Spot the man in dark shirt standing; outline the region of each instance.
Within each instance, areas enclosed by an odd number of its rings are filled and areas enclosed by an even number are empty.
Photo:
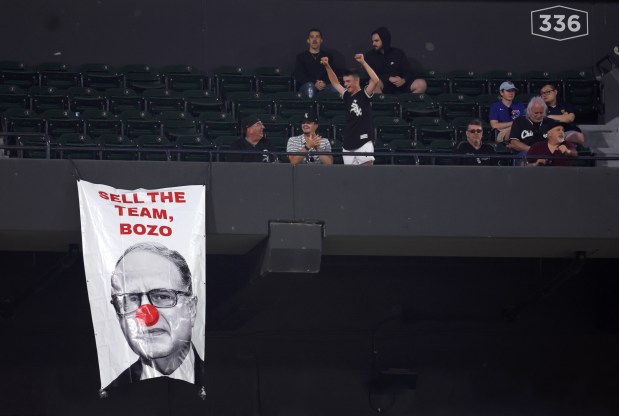
[[[343,156],[344,164],[353,165],[372,165],[374,160],[373,155],[359,155],[355,153],[373,153],[374,128],[372,118],[372,113],[370,100],[379,82],[378,76],[365,60],[363,54],[355,54],[355,60],[361,64],[371,79],[368,84],[363,90],[360,85],[360,77],[358,73],[349,70],[343,75],[344,86],[341,85],[335,73],[329,64],[328,58],[324,57],[321,62],[326,68],[331,84],[342,95],[347,111],[347,120],[343,135],[343,152],[352,154]]]
[[[375,70],[380,80],[379,87],[375,92],[390,94],[405,93],[424,93],[427,88],[427,82],[423,79],[413,79],[412,73],[409,62],[404,52],[400,49],[391,47],[391,35],[387,28],[381,27],[372,32],[372,44],[373,48],[365,54],[365,58],[370,66]]]
[[[275,161],[275,156],[271,153],[274,149],[268,139],[264,138],[264,126],[259,118],[255,115],[250,115],[242,119],[241,124],[242,136],[230,146],[230,150],[236,150],[251,151],[251,153],[232,153],[226,154],[225,160],[229,162],[260,162],[269,163]]]
[[[314,28],[309,31],[307,42],[310,48],[296,56],[294,75],[298,91],[302,92],[307,98],[313,98],[315,92],[324,90],[336,91],[328,84],[328,77],[325,68],[320,64],[321,58],[327,57],[332,64],[333,60],[332,54],[320,49],[323,42],[322,34],[319,29]]]

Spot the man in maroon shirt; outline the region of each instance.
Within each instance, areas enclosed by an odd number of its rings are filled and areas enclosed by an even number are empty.
[[[565,141],[565,137],[564,124],[556,120],[552,120],[547,131],[547,140],[534,143],[529,149],[527,156],[528,166],[572,166],[572,160],[566,159],[545,159],[544,156],[562,156],[568,158],[572,158],[578,156],[577,148],[573,143]]]

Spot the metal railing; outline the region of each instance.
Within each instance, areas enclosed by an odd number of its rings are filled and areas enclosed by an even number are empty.
[[[115,159],[109,155],[125,154],[128,160],[149,160],[149,157],[143,155],[162,154],[165,161],[185,161],[187,155],[192,155],[197,161],[214,162],[225,162],[225,155],[255,155],[257,151],[245,150],[235,150],[206,146],[202,147],[182,146],[140,146],[136,145],[120,148],[110,145],[104,145],[99,143],[79,145],[65,145],[52,143],[46,133],[0,132],[0,143],[0,156],[21,159],[79,159],[102,160]],[[453,163],[469,159],[483,158],[490,160],[496,160],[498,166],[513,166],[513,161],[522,160],[522,156],[512,153],[496,153],[477,155],[452,153],[448,151],[438,151],[427,149],[412,149],[408,151],[388,150],[374,152],[356,152],[355,155],[366,156],[374,156],[376,160],[375,164],[402,165],[458,165],[462,163]],[[543,159],[556,160],[572,160],[579,166],[594,166],[597,161],[619,161],[619,155],[600,155],[570,157],[560,156],[544,156]],[[265,151],[259,154],[269,154],[269,160],[286,163],[289,156],[307,156],[307,152]],[[339,151],[330,152],[313,152],[312,155],[329,155],[334,156],[336,165],[342,156],[352,154]],[[36,137],[41,138],[41,145],[23,144],[22,137]],[[92,157],[71,157],[72,152],[87,153],[92,153]],[[9,144],[3,143],[6,137],[17,137],[16,144]],[[30,151],[44,156],[29,156]],[[403,160],[409,160],[413,163],[402,163]]]

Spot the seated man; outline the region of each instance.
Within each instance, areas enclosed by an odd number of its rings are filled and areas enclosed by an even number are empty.
[[[508,147],[517,152],[520,158],[525,158],[530,146],[537,142],[546,141],[546,133],[548,126],[554,121],[546,117],[547,106],[541,97],[533,97],[527,105],[526,114],[515,119],[511,128]],[[521,160],[515,160],[514,165],[520,165]]]
[[[315,152],[331,152],[331,146],[329,140],[316,134],[319,125],[317,115],[313,112],[305,113],[304,118],[301,124],[302,134],[297,136],[290,137],[287,143],[287,152],[302,152],[306,155],[288,155],[291,165],[296,165],[301,163],[322,164],[333,164],[333,156],[324,154],[319,155]]]
[[[372,43],[372,49],[365,53],[365,58],[369,66],[374,69],[380,80],[375,92],[388,94],[407,93],[424,93],[427,88],[427,82],[423,79],[414,79],[409,62],[404,52],[398,48],[391,47],[391,36],[389,30],[384,27],[380,27],[373,32],[371,37]]]
[[[558,94],[556,87],[550,84],[547,84],[542,87],[540,91],[541,96],[548,108],[547,113],[547,117],[556,120],[565,124],[565,139],[569,142],[580,144],[584,144],[584,136],[580,129],[574,124],[575,118],[575,113],[570,103],[564,102],[558,102],[557,98]]]
[[[513,102],[517,89],[513,83],[509,81],[506,81],[501,84],[499,93],[501,97],[501,100],[491,105],[489,113],[489,121],[492,128],[498,131],[496,138],[496,142],[502,142],[507,140],[510,136],[510,129],[514,119],[525,114],[525,108],[523,104],[518,102]]]
[[[492,155],[496,153],[494,147],[487,143],[482,142],[483,133],[482,122],[478,119],[473,119],[468,124],[466,132],[466,136],[467,140],[459,143],[454,149],[454,153],[457,154],[476,156],[475,158],[469,157],[456,159],[456,164],[465,165],[485,166],[498,164],[498,159],[494,158],[484,157],[482,156]]]
[[[563,156],[572,158],[579,155],[574,144],[566,141],[564,129],[564,124],[556,120],[551,120],[548,125],[547,136],[547,140],[534,143],[529,149],[527,156],[528,166],[572,166],[572,160],[564,159],[549,159],[543,158],[549,156]]]
[[[295,64],[294,75],[298,89],[301,92],[308,98],[313,98],[315,92],[324,90],[336,92],[335,90],[328,82],[328,77],[325,69],[320,62],[322,57],[328,57],[330,62],[333,63],[333,58],[332,54],[321,49],[323,38],[320,30],[314,28],[309,31],[307,42],[310,48],[296,56]]]
[[[230,153],[225,155],[225,160],[229,162],[261,162],[270,163],[276,161],[275,155],[271,153],[274,149],[268,139],[264,138],[264,126],[260,119],[255,115],[250,115],[242,119],[241,124],[242,137],[233,143],[229,150],[240,150],[253,152],[251,153]]]

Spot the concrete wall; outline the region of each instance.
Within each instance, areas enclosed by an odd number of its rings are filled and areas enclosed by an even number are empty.
[[[0,204],[0,250],[66,250],[70,244],[80,245],[79,216],[75,167],[83,179],[124,189],[149,188],[194,184],[207,184],[207,249],[214,254],[244,254],[268,236],[268,221],[321,221],[325,223],[324,255],[479,256],[518,257],[569,257],[579,250],[591,257],[619,257],[619,222],[616,215],[619,210],[617,193],[599,191],[619,188],[619,171],[612,168],[542,168],[384,165],[363,169],[351,166],[292,166],[288,164],[254,164],[165,162],[85,161],[56,160],[6,159],[0,163],[0,188],[10,203]]]

